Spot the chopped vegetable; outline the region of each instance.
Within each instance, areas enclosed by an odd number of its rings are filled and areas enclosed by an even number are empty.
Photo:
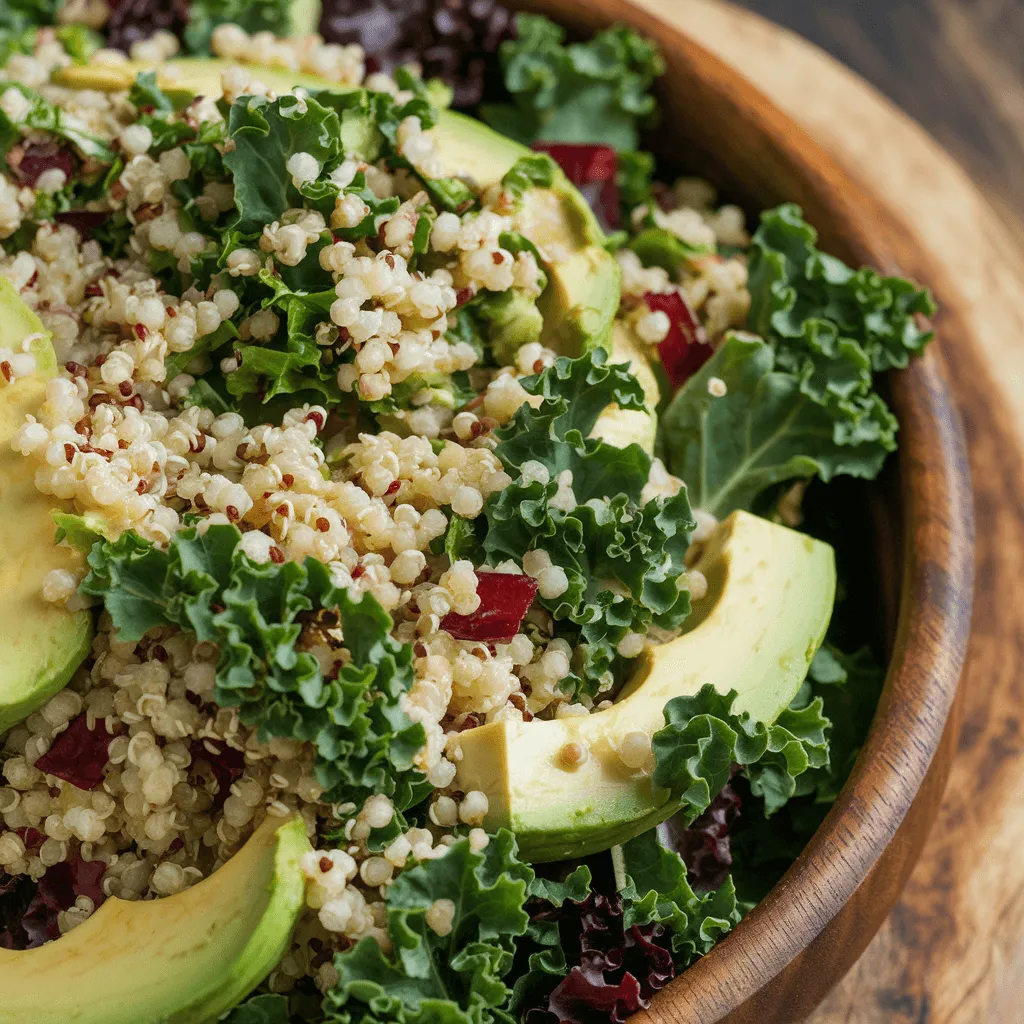
[[[609,232],[618,228],[620,223],[620,203],[618,183],[618,163],[615,151],[608,146],[589,144],[577,144],[546,142],[533,142],[532,148],[548,153],[562,169],[572,184],[579,188],[598,218],[603,230]]]
[[[679,388],[688,380],[710,359],[714,352],[701,322],[681,293],[674,291],[666,294],[647,293],[643,299],[652,311],[665,313],[669,317],[670,327],[667,336],[658,346],[659,355],[673,388]]]
[[[515,636],[537,592],[538,584],[536,580],[523,574],[492,572],[477,572],[477,594],[480,599],[480,608],[468,615],[450,613],[442,620],[441,627],[457,639],[491,642],[506,642]]]

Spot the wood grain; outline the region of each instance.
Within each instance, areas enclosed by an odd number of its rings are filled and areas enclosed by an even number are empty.
[[[648,0],[646,5],[673,19],[746,74],[881,196],[903,212],[904,221],[932,258],[927,273],[941,278],[940,289],[963,312],[987,358],[988,368],[958,361],[955,387],[967,425],[976,490],[978,583],[974,629],[963,691],[959,752],[936,826],[901,901],[863,957],[812,1018],[815,1024],[979,1024],[990,1021],[1014,1024],[1024,1020],[1024,778],[1024,736],[1020,722],[1024,700],[1024,616],[1021,612],[1019,577],[1024,561],[1022,470],[1014,433],[1024,428],[1024,255],[1007,229],[1014,221],[994,214],[960,168],[919,127],[848,70],[794,36],[729,7],[700,0]],[[980,1],[972,6],[990,14],[996,4]],[[1019,88],[1019,80],[1002,80],[1008,92]],[[1005,414],[1003,399],[1008,397],[1015,415]]]
[[[796,31],[838,57],[924,125],[969,171],[1000,211],[1018,226],[1024,224],[1024,56],[1019,43],[1024,36],[1024,6],[1016,0],[815,0],[738,0],[741,6]]]
[[[956,736],[955,728],[943,733],[967,638],[971,592],[971,501],[960,428],[951,407],[940,353],[936,349],[891,380],[893,405],[903,425],[898,477],[900,505],[891,514],[902,526],[902,549],[889,554],[903,569],[900,615],[885,689],[870,736],[845,789],[816,835],[780,882],[731,935],[674,982],[635,1020],[649,1024],[701,1024],[727,1020],[736,1024],[786,1024],[809,1013],[866,946],[899,895],[937,811]],[[718,59],[664,23],[619,0],[591,0],[584,8],[561,0],[531,0],[525,6],[552,14],[576,31],[591,32],[623,17],[658,40],[670,68],[658,90],[666,125],[649,143],[666,147],[665,158],[707,174],[753,209],[790,199],[800,202],[827,249],[855,264],[869,263],[891,272],[903,268],[927,277],[928,258],[890,210],[864,189],[793,123]],[[951,296],[942,327],[972,369],[981,363],[970,339],[971,326]]]

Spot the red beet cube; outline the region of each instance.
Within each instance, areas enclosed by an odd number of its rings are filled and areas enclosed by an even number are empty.
[[[538,582],[528,575],[491,572],[478,572],[477,593],[481,600],[480,607],[470,615],[460,615],[453,612],[445,616],[440,627],[457,639],[487,642],[505,642],[515,636],[537,592]]]
[[[620,208],[618,187],[616,182],[617,158],[615,151],[609,147],[599,145],[537,142],[531,147],[535,150],[545,152],[561,167],[571,183],[579,189],[597,216],[603,230],[610,231],[620,227]]]
[[[710,357],[714,351],[696,314],[682,295],[678,292],[665,293],[647,293],[643,299],[652,311],[660,311],[667,314],[671,324],[668,335],[658,346],[660,358],[674,389],[678,388],[697,372]]]

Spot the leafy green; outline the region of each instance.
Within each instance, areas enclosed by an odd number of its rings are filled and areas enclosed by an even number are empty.
[[[261,994],[250,997],[222,1019],[223,1024],[290,1024],[289,1004],[286,996],[277,994]]]
[[[547,153],[537,153],[529,156],[520,157],[501,179],[502,186],[516,199],[520,199],[532,187],[552,187],[557,165]]]
[[[273,101],[260,97],[242,97],[231,105],[227,132],[235,147],[224,156],[224,163],[232,174],[239,217],[238,228],[245,232],[257,231],[278,218],[287,209],[302,205],[302,198],[285,166],[290,156],[298,151],[308,153],[318,161],[322,168],[342,155],[341,124],[337,112],[322,105],[313,97],[304,98],[288,93]]]
[[[458,840],[442,858],[425,861],[402,872],[387,893],[387,927],[394,953],[386,957],[375,939],[368,937],[334,959],[340,981],[324,1000],[327,1020],[333,1024],[485,1024],[512,1019],[502,1011],[511,993],[504,979],[512,966],[516,940],[525,934],[530,920],[523,906],[535,873],[518,859],[514,835],[504,829],[492,837],[483,851],[473,852],[467,839]],[[427,913],[438,900],[450,900],[454,910],[451,933],[440,936],[427,924]]]
[[[821,700],[824,714],[832,724],[829,734],[830,763],[828,767],[812,770],[802,788],[809,789],[808,783],[813,783],[813,791],[818,802],[829,804],[834,802],[851,771],[875,712],[886,674],[869,647],[864,647],[852,654],[846,654],[831,644],[825,644],[816,654],[811,664],[807,681],[790,708],[804,708],[816,699]]]
[[[678,586],[693,525],[685,490],[671,498],[641,499],[651,468],[651,457],[636,443],[621,449],[589,436],[601,412],[613,403],[624,409],[643,409],[643,389],[624,365],[607,366],[600,350],[574,361],[562,356],[540,374],[522,381],[526,391],[542,400],[538,406],[523,404],[509,424],[497,432],[499,443],[495,452],[515,482],[487,500],[484,511],[489,528],[482,547],[489,561],[521,560],[525,552],[541,547],[565,573],[569,584],[561,597],[539,599],[553,614],[558,631],[579,651],[574,674],[565,684],[567,690],[593,694],[612,683],[611,675],[621,662],[614,650],[627,631],[644,631],[650,623],[675,630],[689,612],[689,593]],[[559,491],[559,476],[571,472],[575,506],[567,510],[552,503]],[[548,474],[547,483],[536,475],[536,463]]]
[[[623,224],[632,224],[633,210],[642,205],[652,206],[655,201],[652,192],[653,177],[655,172],[655,159],[652,153],[641,151],[627,150],[617,154],[616,184],[618,189]]]
[[[639,257],[643,265],[661,267],[674,277],[678,277],[680,268],[696,258],[708,255],[713,249],[691,245],[666,229],[652,225],[645,227],[630,239],[627,244]]]
[[[291,34],[290,0],[191,0],[188,22],[184,30],[184,44],[190,54],[206,56],[211,54],[210,41],[215,28],[222,23],[236,23],[251,34],[260,31],[267,31],[279,36],[287,36]]]
[[[671,932],[673,957],[677,967],[685,967],[698,957],[705,954],[740,921],[741,915],[732,881],[728,879],[718,890],[696,894],[688,882],[686,865],[678,853],[665,847],[659,842],[657,830],[653,829],[629,841],[621,849],[627,882],[621,892],[626,927],[660,923]]]
[[[707,683],[696,695],[673,698],[664,709],[666,726],[652,737],[655,762],[652,780],[656,787],[670,790],[672,799],[678,802],[688,823],[696,819],[728,782],[734,764],[744,767],[753,792],[764,799],[766,817],[772,815],[797,793],[800,779],[809,769],[826,769],[829,764],[828,732],[832,724],[824,717],[821,697],[809,701],[805,706],[787,708],[771,726],[731,711],[737,692],[722,695]]]
[[[749,269],[749,284],[752,302],[748,327],[775,344],[780,368],[815,380],[822,360],[827,361],[822,377],[829,378],[829,366],[848,348],[855,345],[859,355],[866,356],[870,374],[907,366],[911,355],[920,353],[934,334],[917,323],[917,315],[931,316],[936,308],[928,292],[903,279],[881,276],[869,267],[854,271],[841,261],[816,249],[817,232],[803,219],[799,206],[788,204],[762,214],[761,225],[752,240]],[[840,389],[837,398],[847,397]]]
[[[241,722],[258,728],[261,741],[282,736],[312,742],[317,748],[316,775],[330,801],[359,800],[377,791],[392,795],[400,809],[418,802],[429,788],[412,761],[426,739],[422,725],[411,723],[399,703],[412,684],[412,649],[390,637],[391,619],[369,593],[356,600],[333,583],[328,567],[316,561],[256,564],[239,547],[241,532],[233,526],[214,525],[201,534],[195,527],[178,532],[164,551],[128,531],[114,541],[96,539],[88,555],[90,571],[81,586],[82,593],[102,598],[114,626],[125,640],[138,640],[150,629],[171,624],[193,632],[199,640],[217,642],[220,653],[213,699],[221,706],[238,708]],[[333,678],[325,678],[313,653],[296,649],[304,620],[323,612],[338,613],[343,644],[351,656]]]
[[[752,242],[749,269],[751,305],[747,326],[764,341],[732,336],[676,396],[663,419],[664,448],[670,468],[695,489],[698,506],[721,516],[736,508],[748,508],[765,488],[785,480],[816,475],[826,481],[840,474],[872,479],[896,445],[897,422],[875,387],[875,374],[905,366],[933,337],[918,319],[935,311],[929,293],[900,278],[880,276],[869,268],[855,271],[815,247],[817,234],[793,204],[765,213]],[[715,399],[706,390],[712,376],[726,382],[727,396]],[[659,262],[648,252],[647,261]]]
[[[833,409],[814,401],[795,374],[778,370],[776,352],[769,343],[746,335],[731,334],[702,369],[684,384],[662,417],[664,454],[669,469],[687,482],[696,506],[722,518],[736,508],[748,509],[764,489],[788,479],[817,476],[826,481],[841,473],[871,479],[878,473],[888,453],[895,449],[896,421],[880,396],[873,391],[861,401],[859,419],[836,418]],[[714,376],[726,384],[726,395],[715,398],[707,386]]]
[[[666,66],[655,45],[627,27],[616,26],[597,34],[589,42],[565,44],[565,31],[547,18],[521,13],[516,20],[519,38],[502,43],[500,54],[505,84],[513,103],[483,106],[480,114],[485,121],[502,133],[526,144],[538,141],[605,144],[619,150],[635,150],[640,128],[650,123],[656,112],[655,100],[648,91]]]

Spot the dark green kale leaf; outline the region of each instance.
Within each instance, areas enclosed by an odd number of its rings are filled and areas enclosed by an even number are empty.
[[[260,994],[251,997],[231,1011],[226,1017],[222,1018],[223,1024],[290,1024],[289,1002],[287,996],[276,994]]]
[[[855,271],[815,247],[817,235],[793,204],[765,213],[752,243],[749,268],[751,307],[747,327],[765,340],[731,337],[674,398],[663,421],[666,462],[695,490],[698,506],[721,516],[736,508],[748,508],[762,491],[779,482],[816,475],[826,481],[840,474],[872,479],[896,445],[897,422],[875,387],[875,374],[904,366],[933,336],[918,320],[936,309],[927,291],[899,278],[883,278],[869,268]],[[715,399],[706,392],[712,376],[726,381],[727,396]]]
[[[235,147],[224,156],[224,164],[232,174],[239,217],[237,227],[244,232],[257,232],[278,218],[287,209],[302,206],[302,198],[285,166],[291,155],[298,152],[308,153],[318,161],[322,169],[339,158],[342,152],[341,123],[336,111],[322,105],[314,97],[302,98],[290,93],[270,102],[264,97],[242,97],[231,105],[228,123],[228,134]]]
[[[657,830],[650,830],[621,846],[622,868],[627,876],[621,892],[626,927],[659,923],[670,932],[673,957],[677,967],[682,969],[707,952],[740,921],[742,914],[731,879],[727,879],[717,890],[696,894],[688,881],[686,865],[676,851],[666,848],[659,840]]]
[[[333,288],[322,292],[312,293],[289,288],[280,277],[263,270],[258,277],[264,288],[262,308],[272,308],[281,314],[283,326],[276,337],[263,344],[239,344],[237,348],[241,357],[239,368],[227,377],[227,392],[237,398],[252,394],[260,395],[262,401],[268,401],[278,395],[310,390],[319,392],[324,400],[335,402],[341,397],[336,380],[336,369],[322,363],[323,349],[315,341],[315,328],[318,323],[329,319],[330,305],[337,298]]]
[[[537,153],[529,156],[520,157],[500,180],[503,188],[511,194],[514,199],[518,200],[530,189],[534,187],[550,188],[553,183],[557,165],[547,153]]]
[[[686,481],[696,506],[721,518],[736,509],[749,509],[759,494],[772,485],[791,479],[817,476],[826,481],[840,473],[870,479],[877,475],[888,453],[895,449],[897,422],[877,392],[856,397],[853,418],[831,404],[818,403],[795,374],[778,370],[776,351],[769,343],[747,335],[730,335],[704,367],[681,387],[662,418],[662,442],[668,469]],[[707,385],[714,376],[726,384],[725,396],[714,397]],[[841,372],[848,364],[837,358],[835,369]]]
[[[387,929],[393,944],[392,956],[386,956],[374,938],[366,938],[334,960],[340,980],[325,999],[324,1008],[329,1024],[487,1024],[512,1021],[504,1009],[512,992],[504,980],[512,967],[516,941],[526,933],[529,921],[524,905],[535,873],[519,860],[513,834],[503,830],[492,836],[483,851],[473,852],[467,839],[458,840],[442,858],[424,861],[404,871],[389,889],[387,903]],[[427,924],[428,911],[438,901],[450,901],[453,910],[452,931],[442,937]]]
[[[400,809],[415,804],[430,789],[412,761],[426,739],[423,728],[409,719],[399,705],[412,683],[412,651],[390,637],[391,619],[369,593],[357,600],[333,584],[328,567],[317,561],[256,564],[239,547],[241,532],[233,526],[214,525],[201,534],[193,527],[177,533],[165,551],[129,531],[113,542],[96,536],[88,555],[90,571],[81,586],[82,593],[102,599],[115,627],[125,640],[139,640],[149,629],[171,625],[193,632],[199,640],[217,642],[220,652],[213,700],[222,707],[237,707],[242,723],[258,728],[262,742],[279,736],[312,742],[317,748],[316,775],[330,801],[359,800],[379,791],[392,796]],[[330,678],[325,678],[313,653],[296,649],[304,620],[325,611],[338,614],[343,644],[352,657]]]
[[[211,54],[211,40],[214,29],[221,23],[236,23],[251,34],[261,31],[267,31],[279,36],[288,36],[292,34],[291,8],[293,0],[190,0],[188,22],[184,30],[184,45],[190,54],[207,56]]]
[[[505,85],[513,100],[510,104],[485,105],[480,112],[485,121],[502,133],[528,145],[535,141],[604,144],[621,151],[636,149],[639,129],[652,122],[657,106],[650,90],[654,81],[664,70],[665,64],[655,45],[627,27],[616,26],[595,35],[589,42],[565,44],[565,30],[544,17],[520,13],[517,17],[518,38],[502,43],[500,53]]]
[[[828,733],[832,723],[824,717],[822,698],[815,698],[799,708],[789,707],[771,726],[731,712],[737,693],[719,694],[710,683],[693,696],[673,698],[664,709],[666,726],[652,737],[655,763],[652,781],[656,787],[667,789],[682,809],[686,824],[692,823],[708,806],[729,780],[734,764],[744,768],[754,794],[763,798],[766,816],[771,816],[800,791],[800,778],[811,769],[827,769],[829,765]]]
[[[488,527],[482,552],[493,563],[509,558],[521,562],[524,552],[541,547],[566,574],[569,587],[560,597],[540,600],[554,615],[557,635],[565,637],[579,653],[566,691],[593,694],[614,682],[614,672],[623,665],[615,648],[628,631],[644,631],[651,623],[670,630],[678,627],[689,612],[689,593],[678,586],[693,524],[685,490],[673,497],[642,500],[653,460],[638,444],[621,449],[589,436],[600,414],[613,402],[623,409],[644,409],[643,389],[624,365],[607,366],[600,350],[574,361],[563,356],[537,376],[523,380],[524,389],[542,400],[537,407],[525,403],[508,425],[497,432],[497,455],[515,482],[489,499],[484,509]],[[567,509],[552,503],[559,491],[559,475],[571,472],[575,506]]]
[[[775,344],[780,368],[804,376],[831,378],[827,365],[823,373],[818,364],[837,360],[843,350],[853,344],[866,359],[869,374],[907,366],[912,355],[920,353],[933,336],[933,332],[917,323],[917,315],[931,316],[936,308],[928,291],[898,277],[883,277],[870,268],[855,270],[816,248],[817,232],[804,220],[799,206],[788,204],[762,214],[761,225],[752,240],[749,268],[749,285],[752,303],[747,327]]]
[[[807,681],[790,707],[791,712],[807,708],[814,700],[822,701],[824,714],[832,724],[829,734],[830,763],[827,767],[809,771],[800,789],[814,793],[816,801],[829,805],[835,801],[851,770],[866,736],[878,704],[886,673],[868,646],[848,655],[827,642],[816,654],[811,664]]]

